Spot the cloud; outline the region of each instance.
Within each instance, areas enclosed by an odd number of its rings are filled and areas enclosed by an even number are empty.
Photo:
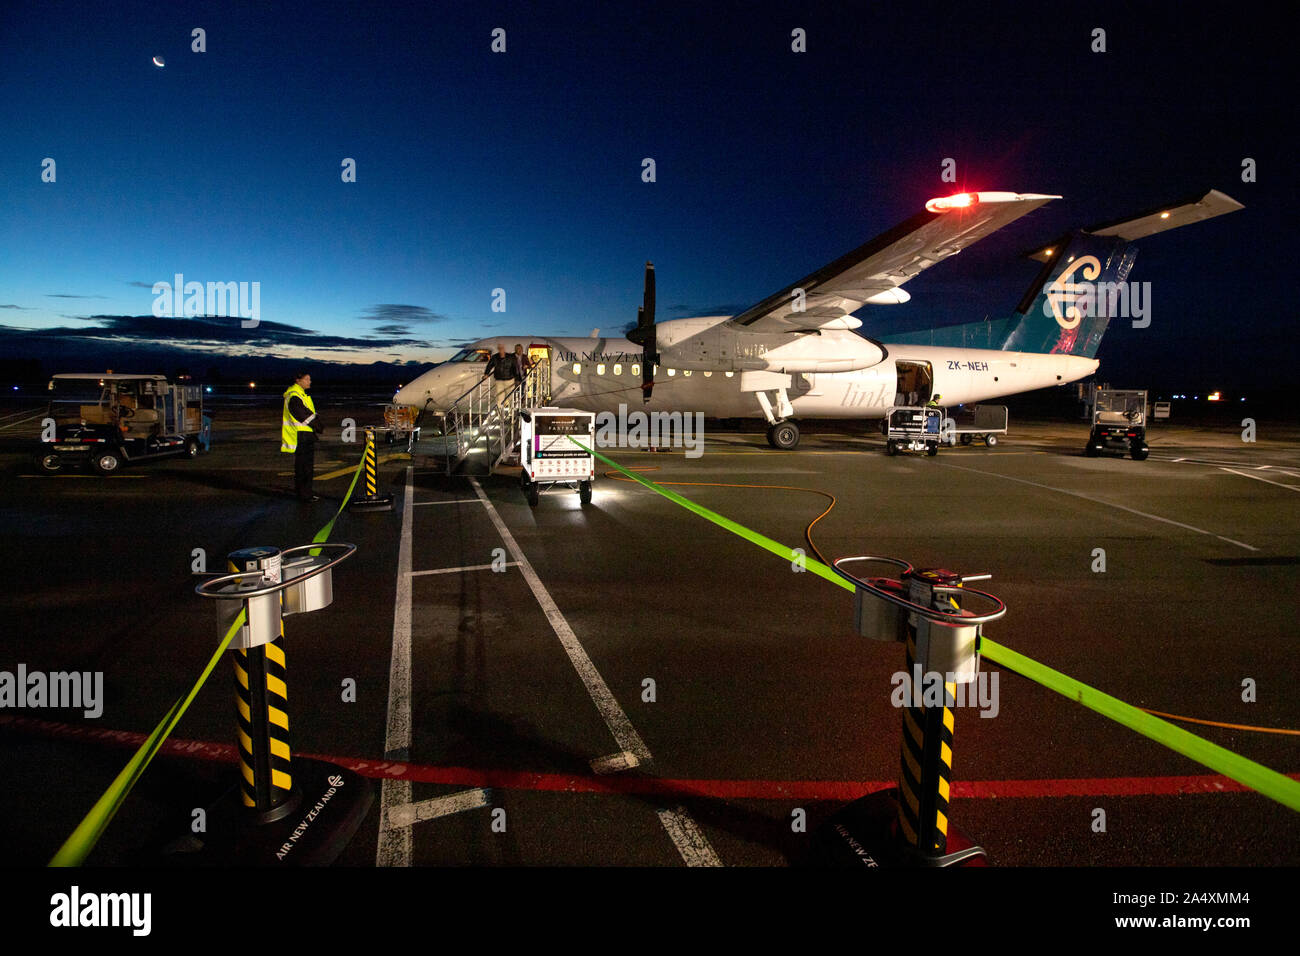
[[[385,324],[375,328],[375,332],[396,335],[404,335],[409,332],[409,326],[398,324]]]
[[[103,299],[107,297],[100,295],[88,295],[66,294],[47,294],[47,297],[52,297],[70,299]]]
[[[441,322],[449,319],[446,315],[435,313],[425,307],[412,305],[398,304],[379,304],[367,308],[363,316],[366,320],[394,324],[427,323]]]
[[[378,348],[429,348],[429,342],[399,334],[360,338],[326,334],[264,319],[256,327],[245,329],[237,317],[194,317],[190,318],[116,315],[93,315],[79,318],[95,325],[81,328],[59,327],[34,330],[0,325],[0,343],[21,337],[29,343],[40,341],[57,348],[57,342],[109,344],[141,343],[210,351],[216,349],[265,353],[272,348],[283,347],[298,352],[309,350],[368,351]]]
[[[133,287],[149,289],[152,290],[155,283],[136,281],[131,281],[126,284]]]
[[[31,310],[31,307],[24,307],[14,304],[0,304],[0,308],[6,309],[19,310]]]

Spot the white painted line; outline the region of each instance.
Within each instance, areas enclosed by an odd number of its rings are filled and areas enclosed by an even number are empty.
[[[658,810],[660,820],[688,867],[699,867],[703,866],[720,867],[722,863],[706,837],[684,808],[679,806],[676,810]]]
[[[414,502],[415,506],[449,505],[452,504],[477,503],[482,503],[477,499],[450,499],[448,500],[430,501]]]
[[[402,525],[397,569],[385,747],[385,759],[408,760],[411,740],[410,700],[411,688],[411,550],[414,483],[412,469],[409,465],[406,470]],[[381,812],[376,860],[376,866],[410,866],[412,855],[412,832],[409,826],[393,826],[390,815],[394,808],[411,804],[411,781],[384,778],[381,785]]]
[[[489,570],[493,569],[493,564],[480,564],[482,565],[415,571],[408,572],[412,576],[446,574],[482,570]],[[517,566],[517,562],[507,562],[504,567],[510,567]]]
[[[46,413],[42,411],[23,419],[6,424],[0,427],[4,429],[10,428],[24,423],[40,417],[46,414]]]
[[[1257,470],[1266,470],[1272,467],[1272,465],[1266,465],[1268,464],[1264,465],[1258,466]]]
[[[34,411],[30,408],[26,408],[0,416],[0,421],[22,415],[44,414],[47,410],[43,409]]]
[[[615,773],[634,768],[640,764],[637,756],[627,751],[618,753],[612,754],[593,759],[589,762],[592,769],[596,774],[606,774]]]
[[[1224,467],[1220,470],[1266,483],[1294,491],[1300,491],[1300,486],[1297,486],[1276,481],[1261,476],[1239,471],[1229,468]]]
[[[1151,520],[1176,526],[1197,533],[1211,536],[1247,550],[1258,551],[1256,547],[1203,529],[1170,519],[1131,508],[1078,492],[1057,488],[1036,482],[1001,474],[984,471],[946,463],[942,463],[942,467],[953,468],[987,476],[999,478],[1036,487],[1056,493],[1075,497],[1146,518]]]
[[[471,485],[486,507],[489,516],[520,569],[596,707],[620,749],[636,757],[640,764],[652,761],[650,752],[606,684],[503,521],[475,478],[470,478]]]
[[[418,823],[457,813],[488,806],[491,792],[481,787],[444,796],[407,804],[390,807],[387,812],[387,823],[389,828],[408,828]]]

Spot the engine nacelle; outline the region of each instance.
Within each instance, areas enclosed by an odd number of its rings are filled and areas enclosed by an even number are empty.
[[[759,333],[740,330],[727,326],[725,317],[674,319],[657,326],[657,345],[663,367],[708,371],[843,372],[871,367],[884,360],[885,352],[879,345],[848,330],[825,329],[802,332]]]

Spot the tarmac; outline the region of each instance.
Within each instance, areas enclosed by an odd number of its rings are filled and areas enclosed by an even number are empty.
[[[338,862],[354,865],[782,866],[806,861],[811,833],[850,800],[894,783],[902,718],[889,699],[904,649],[855,636],[850,594],[631,482],[598,473],[591,505],[557,488],[529,508],[513,470],[477,478],[437,476],[381,442],[379,480],[393,511],[341,516],[330,538],[359,548],[335,573],[332,607],[285,621],[292,749],[343,762],[374,781],[376,803]],[[1136,706],[1213,723],[1177,725],[1294,778],[1300,770],[1293,618],[1299,548],[1300,427],[1262,422],[1253,443],[1231,424],[1153,426],[1150,460],[1082,457],[1085,423],[1014,419],[1000,445],[944,447],[937,456],[885,456],[883,437],[860,422],[810,425],[796,451],[773,451],[758,431],[708,428],[703,456],[610,447],[601,453],[766,536],[805,550],[809,522],[814,546],[824,556],[894,555],[915,565],[993,574],[981,585],[1009,607],[986,636]],[[292,498],[292,460],[278,451],[277,409],[265,404],[214,408],[214,447],[197,458],[136,464],[111,477],[37,474],[30,455],[35,426],[19,403],[0,412],[0,551],[8,561],[0,606],[6,624],[0,669],[102,671],[104,712],[0,708],[0,824],[8,863],[42,866],[125,764],[137,742],[194,683],[220,639],[213,607],[194,594],[196,548],[214,571],[238,547],[306,544],[339,507],[362,449],[339,441],[339,420],[374,421],[379,409],[362,402],[317,399],[329,428],[318,451],[315,504]],[[952,821],[1002,866],[1295,865],[1300,815],[986,659],[982,668],[997,679],[996,716],[965,707],[955,714]],[[232,669],[222,661],[91,855],[90,864],[144,863],[187,830],[191,813],[235,786]]]

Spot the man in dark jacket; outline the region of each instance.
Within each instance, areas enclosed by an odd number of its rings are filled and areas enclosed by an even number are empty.
[[[497,352],[490,357],[484,372],[483,378],[490,376],[494,378],[493,393],[493,401],[499,405],[513,387],[518,374],[515,356],[506,352],[503,343],[497,343]]]

